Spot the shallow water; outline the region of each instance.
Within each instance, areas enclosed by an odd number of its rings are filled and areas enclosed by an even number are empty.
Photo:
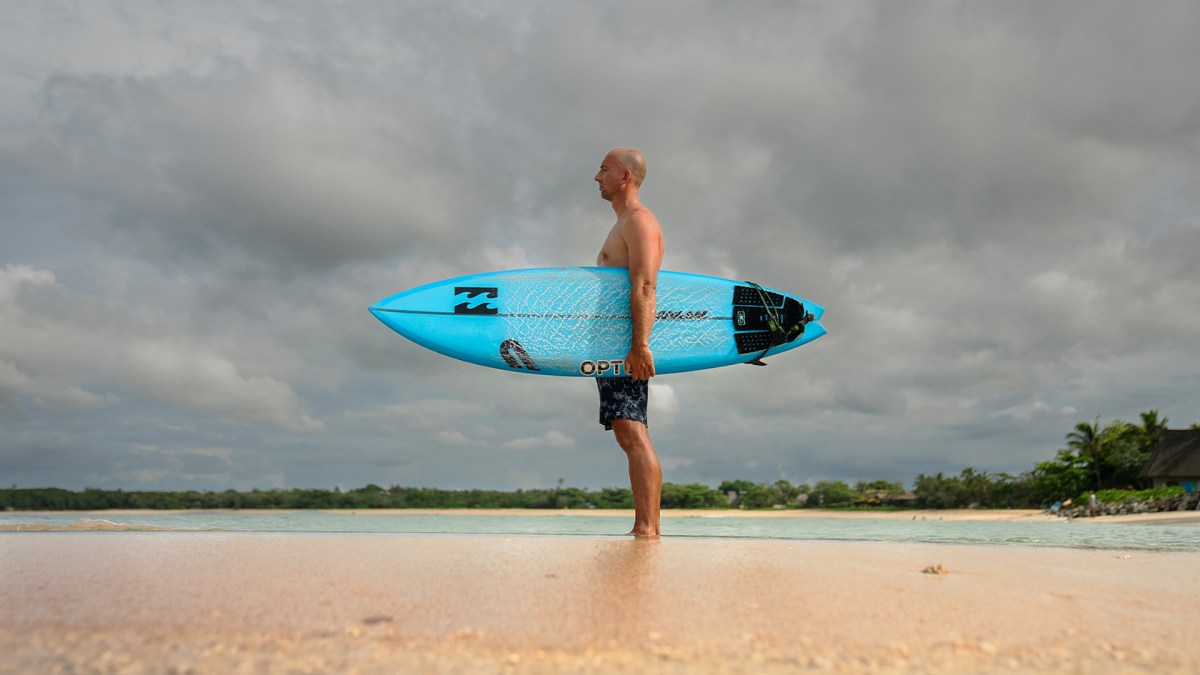
[[[855,518],[757,518],[703,515],[663,518],[664,536],[673,537],[920,542],[937,543],[1006,544],[1084,548],[1200,550],[1200,527],[1187,525],[1151,525],[1110,523],[1076,523],[1065,519],[1052,521],[958,521]],[[277,513],[212,511],[194,511],[177,513],[93,514],[76,512],[0,513],[0,530],[177,531],[438,534],[472,535],[623,536],[631,524],[628,517],[561,514],[536,516],[448,514],[377,514],[361,515],[315,511],[282,511]]]

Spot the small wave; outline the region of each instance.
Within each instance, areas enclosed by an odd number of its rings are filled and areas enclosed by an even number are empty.
[[[0,525],[0,530],[7,531],[166,531],[170,529],[156,526],[121,523],[100,519],[81,518],[65,525],[40,523]]]

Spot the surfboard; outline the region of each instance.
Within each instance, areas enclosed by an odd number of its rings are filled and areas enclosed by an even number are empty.
[[[624,361],[632,340],[628,270],[619,267],[563,267],[499,271],[446,279],[394,294],[370,307],[370,312],[391,329],[421,346],[462,361],[516,373],[584,377],[625,376]],[[657,313],[650,339],[657,374],[677,373],[744,363],[764,364],[761,360],[811,342],[827,332],[820,322],[824,308],[805,299],[751,283],[680,272],[659,271],[656,295]]]

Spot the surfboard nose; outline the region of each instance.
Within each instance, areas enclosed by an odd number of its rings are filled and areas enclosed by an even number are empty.
[[[397,332],[401,332],[396,321],[396,315],[386,310],[381,303],[377,303],[369,308],[369,312],[382,323],[389,328]]]

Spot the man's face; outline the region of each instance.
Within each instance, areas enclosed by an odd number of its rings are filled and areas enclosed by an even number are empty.
[[[610,201],[623,183],[624,179],[624,172],[612,155],[607,155],[601,163],[600,169],[593,179],[598,183],[600,192],[603,199]]]

